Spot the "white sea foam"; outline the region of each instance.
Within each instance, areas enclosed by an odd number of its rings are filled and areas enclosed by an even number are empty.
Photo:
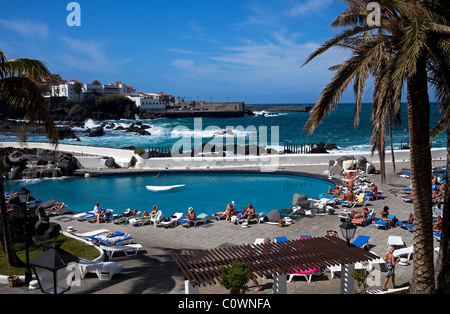
[[[85,129],[90,129],[95,128],[101,125],[96,123],[95,122],[93,119],[89,119],[87,120],[86,120],[84,125]]]
[[[258,117],[269,117],[284,116],[288,114],[289,113],[283,112],[275,112],[263,110],[259,111],[253,111],[253,114]]]

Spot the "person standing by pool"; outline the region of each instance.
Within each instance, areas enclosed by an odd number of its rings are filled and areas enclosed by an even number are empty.
[[[96,216],[97,220],[98,223],[103,222],[106,220],[104,219],[105,211],[100,206],[99,202],[97,202],[95,206],[93,211]]]
[[[395,258],[393,254],[394,248],[390,246],[389,251],[385,256],[384,259],[386,263],[385,265],[386,267],[387,273],[386,278],[384,282],[382,290],[384,291],[387,290],[386,286],[390,278],[392,278],[392,281],[394,289],[396,288],[395,281],[395,265],[400,261],[400,257]]]
[[[231,222],[231,217],[236,215],[235,202],[233,201],[227,205],[226,210],[226,219],[227,221]]]

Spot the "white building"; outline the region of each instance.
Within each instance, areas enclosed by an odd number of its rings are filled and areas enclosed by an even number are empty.
[[[83,101],[90,95],[100,96],[123,95],[128,95],[136,92],[132,87],[120,82],[112,83],[108,85],[88,84],[82,84],[82,90],[80,94],[77,93],[74,88],[77,81],[73,80],[68,84],[51,85],[50,97],[66,97],[70,101],[74,102]]]
[[[146,110],[146,111],[161,110],[163,111],[166,110],[166,104],[165,102],[161,102],[159,98],[155,97],[155,95],[151,93],[137,93],[132,95],[128,95],[127,97],[134,101],[137,107]]]

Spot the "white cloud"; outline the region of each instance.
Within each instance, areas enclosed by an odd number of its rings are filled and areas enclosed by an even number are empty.
[[[167,50],[174,53],[183,54],[195,54],[195,52],[193,51],[180,49],[174,48],[171,48],[167,49]]]
[[[243,22],[237,23],[237,26],[240,27],[256,25],[269,26],[276,26],[279,19],[279,15],[273,13],[273,8],[267,7],[267,4],[258,3],[258,4],[248,8],[252,13]]]
[[[303,3],[299,3],[289,10],[288,15],[297,17],[301,16],[305,16],[306,14],[315,13],[317,14],[322,12],[326,10],[327,6],[329,6],[332,4],[332,0],[307,0],[301,2]]]
[[[18,33],[25,37],[45,39],[48,37],[49,31],[48,27],[45,23],[32,21],[28,20],[18,20],[20,19],[10,20],[0,19],[0,28],[1,28],[17,32]]]
[[[289,34],[286,30],[276,32],[272,32],[268,38],[258,42],[251,40],[241,40],[240,44],[220,48],[213,54],[206,58],[177,59],[170,63],[180,71],[175,76],[190,84],[201,84],[205,89],[212,82],[220,82],[222,87],[231,90],[238,90],[242,93],[248,93],[259,94],[263,93],[277,95],[306,91],[319,94],[320,90],[328,83],[333,74],[328,68],[342,62],[348,57],[348,53],[339,48],[335,48],[317,58],[306,66],[300,69],[301,65],[305,62],[309,55],[319,47],[319,43],[298,41],[298,33]]]
[[[232,65],[246,74],[247,80],[251,81],[269,83],[275,85],[295,85],[301,82],[310,84],[316,81],[323,81],[323,76],[330,77],[329,67],[343,61],[344,54],[335,54],[336,50],[328,53],[320,57],[320,63],[313,62],[300,70],[300,67],[311,53],[319,46],[315,43],[310,42],[302,43],[295,42],[296,34],[290,35],[283,31],[271,33],[271,38],[262,43],[247,42],[240,46],[223,48],[224,53],[219,56],[213,56],[211,59],[222,63],[222,65]],[[233,72],[229,74],[233,77]]]
[[[210,63],[201,63],[194,60],[188,59],[177,59],[173,61],[172,60],[171,65],[184,71],[187,73],[196,77],[200,76],[203,77],[208,76],[212,76],[224,72],[218,65]]]
[[[74,69],[82,71],[97,73],[115,73],[117,69],[132,61],[128,58],[116,59],[107,55],[106,50],[103,43],[95,40],[85,41],[65,37],[61,40],[65,43],[66,48],[59,56],[60,61]]]

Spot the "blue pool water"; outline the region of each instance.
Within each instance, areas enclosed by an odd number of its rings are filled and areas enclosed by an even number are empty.
[[[56,179],[12,181],[5,183],[5,191],[19,190],[24,186],[31,191],[31,195],[43,201],[56,199],[67,204],[70,210],[82,212],[91,211],[97,201],[105,208],[113,209],[115,213],[121,213],[128,208],[150,211],[153,205],[157,205],[167,216],[177,212],[187,213],[188,207],[192,206],[198,214],[202,213],[211,214],[217,211],[225,211],[226,205],[234,200],[238,209],[247,206],[249,202],[254,206],[257,212],[268,212],[273,209],[292,208],[292,198],[294,193],[301,193],[307,195],[310,199],[316,197],[321,193],[327,192],[332,183],[321,179],[292,175],[253,173],[163,173],[159,178],[154,174],[109,175],[98,178],[62,178]],[[179,185],[184,183],[184,187],[162,192],[153,192],[146,189],[146,185],[161,186]]]

